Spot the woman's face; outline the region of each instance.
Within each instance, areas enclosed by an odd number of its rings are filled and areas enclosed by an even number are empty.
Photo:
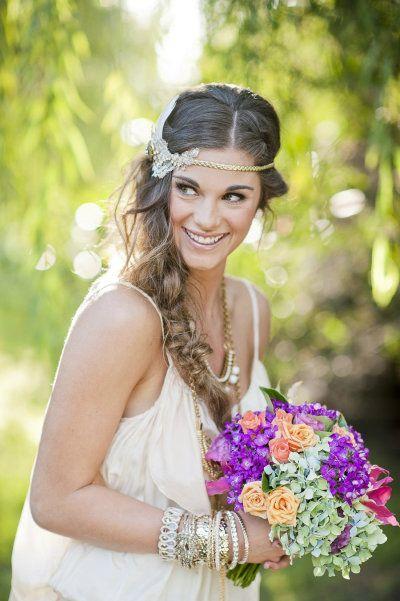
[[[207,270],[226,262],[227,257],[243,240],[246,236],[256,212],[260,196],[260,184],[258,172],[245,172],[193,165],[183,168],[176,168],[172,173],[172,180],[170,200],[170,216],[174,233],[175,242],[188,266],[197,269]],[[252,157],[242,151],[231,149],[201,149],[197,158],[226,164],[253,165]],[[197,241],[190,238],[190,232],[201,235],[206,239]],[[213,242],[213,237],[222,238]]]

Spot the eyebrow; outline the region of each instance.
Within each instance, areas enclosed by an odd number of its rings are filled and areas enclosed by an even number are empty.
[[[226,188],[226,191],[233,191],[239,189],[245,189],[254,190],[254,188],[250,186],[242,184],[243,185],[232,185]],[[188,177],[179,175],[173,176],[173,178],[178,178],[184,180],[189,183],[195,187],[199,188],[200,187],[198,183],[194,180]]]

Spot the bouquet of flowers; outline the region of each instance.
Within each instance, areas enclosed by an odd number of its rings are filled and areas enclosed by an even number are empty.
[[[278,390],[260,387],[266,400],[266,410],[236,414],[232,421],[226,423],[223,431],[213,440],[205,458],[219,463],[223,476],[216,481],[205,481],[209,495],[227,493],[227,502],[235,508],[268,520],[271,527],[270,540],[278,538],[291,563],[295,557],[311,554],[315,577],[340,572],[347,580],[351,572],[360,573],[360,565],[371,557],[378,544],[384,543],[387,539],[381,528],[382,524],[399,525],[395,517],[386,506],[392,490],[388,485],[393,480],[387,470],[368,461],[369,452],[360,434],[347,422],[341,413],[318,403],[293,404]],[[226,574],[237,585],[245,587],[252,583],[261,564],[240,564]]]

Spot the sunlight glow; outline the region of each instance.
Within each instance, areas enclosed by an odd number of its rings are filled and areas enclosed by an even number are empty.
[[[100,226],[103,219],[103,211],[100,206],[92,202],[80,204],[75,213],[75,220],[77,224],[81,229],[91,231],[96,229]]]
[[[135,147],[143,144],[147,144],[151,134],[152,121],[148,119],[144,118],[136,118],[138,119],[133,119],[123,124],[120,131],[120,135],[122,140],[127,144]]]
[[[73,262],[73,272],[80,277],[84,279],[91,279],[98,275],[101,269],[102,265],[101,258],[97,254],[92,251],[85,250],[80,252],[75,255]]]
[[[43,252],[35,266],[35,270],[47,270],[51,268],[55,264],[56,260],[56,251],[52,245],[48,244],[44,252]]]
[[[254,218],[247,234],[243,241],[243,243],[248,244],[256,244],[260,240],[262,233],[263,226],[259,219],[255,218]]]
[[[330,209],[332,214],[336,217],[341,218],[345,218],[353,216],[361,212],[365,206],[366,198],[364,192],[355,188],[344,190],[333,195],[330,200]]]
[[[200,0],[171,0],[166,5],[161,21],[161,25],[164,32],[162,40],[156,47],[159,78],[165,83],[171,85],[183,85],[192,84],[198,81],[200,76],[197,64],[202,52],[204,29],[203,16],[200,7]]]

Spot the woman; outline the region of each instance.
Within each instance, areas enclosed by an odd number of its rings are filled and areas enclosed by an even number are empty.
[[[270,103],[250,90],[233,85],[212,83],[190,88],[173,97],[158,121],[145,153],[132,163],[116,203],[116,216],[127,259],[115,278],[109,273],[95,281],[74,317],[64,345],[46,413],[39,448],[13,548],[11,600],[140,601],[212,600],[218,598],[255,600],[259,598],[259,577],[244,591],[223,577],[225,569],[241,559],[278,569],[288,564],[279,544],[269,542],[267,521],[242,512],[224,512],[226,497],[208,497],[204,480],[216,479],[215,465],[205,457],[206,447],[232,413],[266,409],[259,385],[270,385],[262,360],[269,334],[268,300],[247,279],[224,276],[227,257],[244,240],[257,210],[266,210],[272,197],[284,194],[288,188],[272,162],[280,147],[279,119]],[[200,537],[207,543],[207,556],[201,560]],[[203,531],[195,515],[203,516]]]

